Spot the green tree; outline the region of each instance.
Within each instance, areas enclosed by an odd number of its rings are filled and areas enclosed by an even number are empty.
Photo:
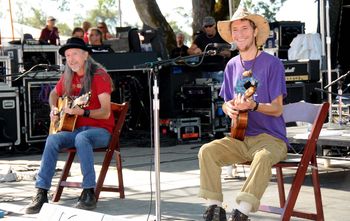
[[[118,14],[117,8],[115,0],[98,0],[97,3],[98,3],[96,8],[91,10],[87,12],[87,16],[85,20],[89,21],[94,25],[101,21],[107,22],[106,23],[111,33],[115,33],[115,27],[117,26],[118,18],[117,16]]]
[[[33,12],[33,16],[29,17],[23,17],[23,24],[24,24],[37,28],[43,28],[45,26],[46,22],[46,17],[44,12],[40,9],[38,9],[31,7],[31,9]]]
[[[269,22],[273,22],[276,21],[276,15],[278,11],[279,11],[283,4],[286,0],[270,0],[269,2],[261,1],[246,0],[244,1],[243,2],[243,6],[253,12],[259,14],[263,15]]]

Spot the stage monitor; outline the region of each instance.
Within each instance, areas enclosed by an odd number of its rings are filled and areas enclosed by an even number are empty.
[[[58,52],[59,46],[49,45],[24,45],[23,50],[23,62],[24,68],[26,71],[38,64],[58,65],[62,64],[62,58],[59,54]]]
[[[125,26],[127,27],[116,27],[116,37],[119,38],[128,38],[128,34],[131,29],[131,27],[129,26]]]
[[[104,45],[108,45],[112,48],[114,52],[129,52],[129,45],[128,38],[121,38],[119,39],[112,39],[104,40],[103,43]]]

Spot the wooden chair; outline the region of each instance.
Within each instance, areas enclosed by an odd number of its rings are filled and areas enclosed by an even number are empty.
[[[298,102],[285,105],[283,115],[286,123],[295,122],[300,122],[311,123],[312,127],[306,143],[303,150],[300,160],[291,159],[287,159],[278,163],[273,166],[276,170],[276,175],[279,194],[280,207],[265,205],[260,205],[259,210],[260,211],[277,214],[281,214],[281,220],[286,221],[290,220],[291,216],[320,221],[324,220],[324,217],[319,178],[318,168],[316,154],[316,146],[318,138],[324,122],[327,116],[329,108],[329,103],[318,104],[314,104],[303,102]],[[316,208],[316,213],[313,213],[301,211],[295,211],[294,209],[300,190],[305,178],[307,170],[310,165]],[[288,167],[296,167],[297,169],[292,182],[287,199],[285,194],[284,181],[282,169]]]
[[[111,110],[115,117],[115,124],[112,135],[111,140],[108,147],[95,148],[93,152],[105,152],[104,160],[97,180],[95,192],[96,200],[98,200],[101,191],[115,192],[119,192],[121,198],[125,198],[122,171],[122,164],[120,150],[119,142],[119,138],[125,119],[128,108],[128,103],[119,104],[113,103],[111,105]],[[63,151],[68,152],[68,157],[64,167],[60,178],[58,184],[56,191],[53,197],[53,202],[59,201],[64,187],[68,187],[81,188],[81,182],[71,182],[67,181],[67,178],[76,153],[76,148],[68,148]],[[116,155],[116,165],[118,177],[118,185],[104,185],[104,181],[111,162],[112,158],[115,153]]]

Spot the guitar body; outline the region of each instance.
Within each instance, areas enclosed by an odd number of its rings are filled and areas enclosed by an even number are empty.
[[[51,121],[50,125],[49,134],[54,134],[61,131],[73,131],[75,128],[76,121],[78,117],[77,115],[71,115],[64,112],[62,108],[67,107],[73,108],[77,105],[83,105],[84,107],[87,106],[91,95],[90,91],[89,93],[83,95],[73,101],[68,97],[63,98],[59,98],[57,106],[58,108],[58,114],[57,114],[59,118],[57,121],[53,122]]]
[[[63,108],[66,107],[70,106],[71,102],[69,98],[67,97],[63,98],[59,98],[57,108],[58,106],[58,114],[59,118],[57,121],[53,122],[51,120],[49,134],[56,134],[57,132],[64,131],[73,131],[75,127],[75,124],[77,119],[77,115],[70,115],[66,113],[64,113]]]
[[[239,113],[236,120],[233,120],[232,118],[231,125],[231,137],[242,141],[244,140],[246,128],[248,123],[248,110],[244,110],[246,111],[239,111]],[[252,84],[246,91],[244,95],[245,99],[247,99],[249,98],[255,93],[256,89],[256,84]]]
[[[243,141],[244,140],[245,132],[248,121],[248,111],[242,111],[241,113],[240,111],[236,121],[232,120],[231,129],[231,137],[232,137],[239,140]]]

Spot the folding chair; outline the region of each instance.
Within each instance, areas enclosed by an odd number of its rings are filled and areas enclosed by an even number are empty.
[[[122,171],[122,164],[120,150],[119,142],[119,138],[125,119],[128,108],[128,103],[119,104],[113,103],[111,105],[111,110],[115,117],[115,124],[110,142],[108,147],[95,148],[93,152],[105,152],[104,160],[100,171],[96,185],[95,192],[96,200],[98,200],[101,191],[115,192],[119,192],[121,198],[125,198]],[[63,191],[63,187],[68,187],[81,188],[81,182],[71,182],[67,181],[67,178],[76,153],[76,148],[68,148],[63,151],[68,153],[68,157],[64,167],[60,178],[58,184],[56,191],[53,197],[53,202],[59,201]],[[111,162],[112,158],[115,153],[116,155],[116,165],[118,177],[118,185],[104,185],[104,181]]]
[[[316,155],[317,141],[323,125],[328,113],[329,107],[329,103],[326,102],[322,104],[313,104],[305,102],[297,102],[284,105],[283,116],[286,123],[296,122],[311,123],[312,127],[306,143],[303,149],[303,153],[300,159],[286,159],[272,166],[272,167],[276,169],[276,175],[279,197],[280,207],[265,205],[260,205],[259,210],[268,213],[281,214],[281,221],[289,221],[292,216],[312,220],[323,221],[324,217],[321,194],[318,167]],[[316,213],[301,211],[295,211],[294,209],[300,190],[305,178],[307,170],[310,165],[311,169],[311,174],[316,207]],[[285,193],[283,173],[282,168],[291,168],[292,167],[297,168],[287,199]],[[250,165],[250,161],[242,164],[245,165]]]
[[[276,170],[276,175],[279,194],[280,207],[265,205],[260,205],[259,210],[265,212],[279,214],[281,215],[281,220],[285,221],[290,220],[291,216],[320,221],[324,220],[324,216],[322,202],[319,177],[316,153],[316,146],[318,138],[324,122],[327,116],[329,108],[329,103],[318,104],[314,104],[303,102],[298,102],[285,105],[283,115],[286,123],[295,122],[300,122],[311,123],[312,127],[306,143],[303,150],[303,153],[300,160],[291,159],[287,159],[278,163],[273,166]],[[316,213],[313,213],[301,211],[295,211],[294,209],[300,190],[305,178],[307,170],[310,165],[311,169],[311,173],[316,207]],[[286,200],[282,168],[286,168],[287,167],[297,167],[287,199]]]

